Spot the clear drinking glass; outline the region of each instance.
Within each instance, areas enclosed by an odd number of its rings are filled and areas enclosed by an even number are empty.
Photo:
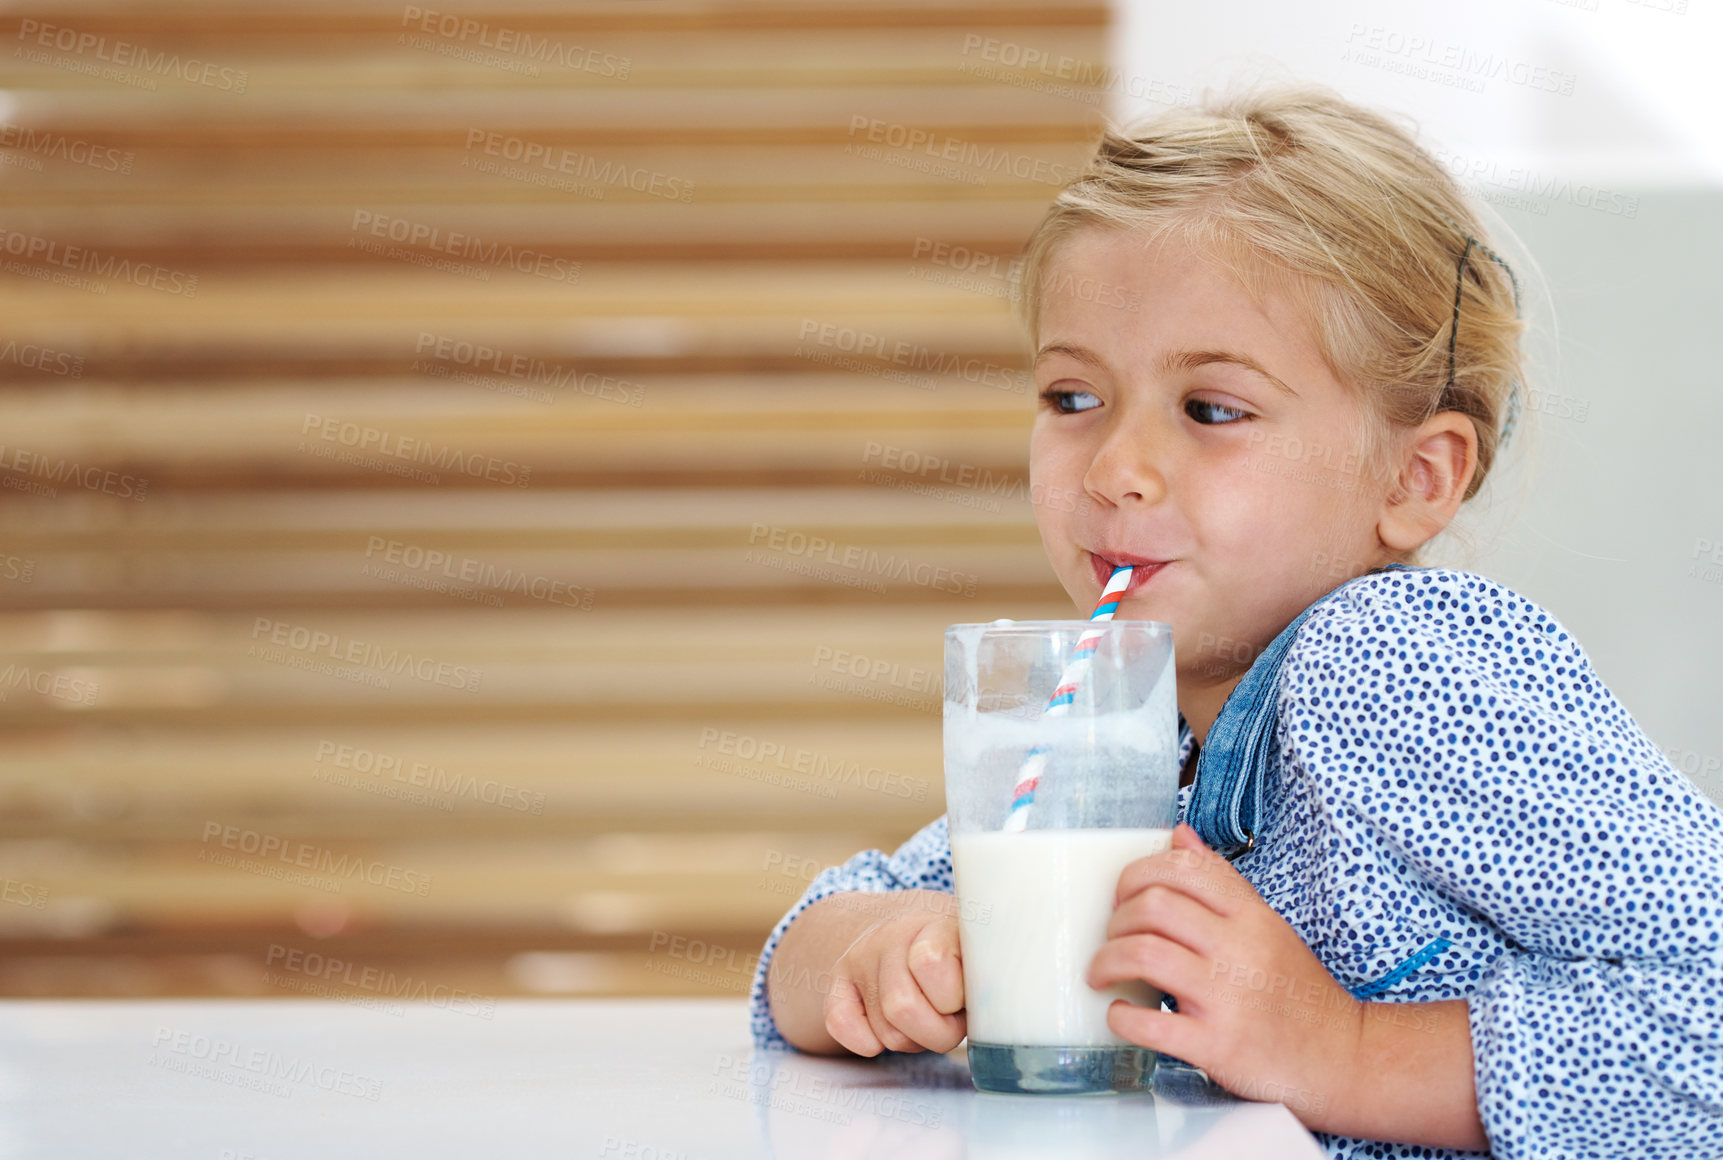
[[[971,1071],[977,1089],[996,1092],[1080,1094],[1145,1090],[1153,1073],[1155,1053],[1114,1035],[1106,1024],[1106,1009],[1116,997],[1158,1008],[1161,994],[1141,981],[1096,991],[1083,980],[1089,963],[1104,942],[1119,875],[1129,862],[1167,848],[1177,815],[1177,716],[1172,629],[1164,622],[1043,620],[951,625],[945,634],[944,775],[959,916]],[[1049,715],[1048,702],[1068,672],[1079,637],[1098,629],[1099,636],[1067,705]],[[1024,817],[1009,825],[1014,790],[1036,748],[1042,773]]]

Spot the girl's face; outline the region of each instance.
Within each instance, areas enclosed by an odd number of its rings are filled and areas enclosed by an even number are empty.
[[[1391,483],[1361,466],[1354,448],[1366,416],[1320,356],[1306,321],[1288,299],[1270,293],[1259,305],[1233,275],[1175,240],[1149,249],[1127,231],[1090,227],[1067,237],[1052,257],[1040,319],[1036,376],[1041,397],[1031,439],[1030,466],[1038,529],[1057,576],[1084,615],[1092,610],[1115,563],[1155,564],[1137,568],[1116,617],[1172,624],[1181,695],[1193,685],[1231,685],[1291,618],[1339,583],[1395,557],[1377,536],[1376,523]]]

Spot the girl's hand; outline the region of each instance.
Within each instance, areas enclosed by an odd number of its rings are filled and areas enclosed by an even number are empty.
[[[964,989],[955,898],[940,891],[912,890],[892,895],[905,904],[866,927],[835,963],[825,1005],[825,1029],[840,1045],[861,1056],[875,1056],[883,1050],[918,1052],[928,1048],[941,1054],[955,1049],[966,1034]]]
[[[1175,827],[1171,849],[1130,863],[1121,874],[1106,942],[1091,962],[1086,982],[1097,989],[1128,980],[1142,980],[1178,999],[1177,1014],[1116,1000],[1108,1010],[1108,1027],[1128,1041],[1177,1057],[1203,1069],[1213,1081],[1242,1098],[1286,1103],[1308,1126],[1318,1126],[1330,1105],[1343,1102],[1352,1087],[1364,1025],[1364,1005],[1340,986],[1293,929],[1224,858],[1210,850],[1187,823]]]

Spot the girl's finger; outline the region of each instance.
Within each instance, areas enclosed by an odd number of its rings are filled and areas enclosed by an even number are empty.
[[[1159,883],[1153,883],[1121,901],[1114,910],[1106,929],[1108,939],[1139,933],[1156,933],[1203,955],[1211,955],[1224,940],[1227,920],[1208,907],[1186,894]]]
[[[1114,1033],[1134,1043],[1172,1056],[1201,1068],[1205,1054],[1205,1037],[1198,1022],[1189,1015],[1138,1006],[1123,1000],[1115,1000],[1107,1010],[1107,1024]]]
[[[859,989],[854,980],[844,975],[835,975],[826,999],[824,1012],[826,1030],[840,1045],[856,1054],[870,1057],[879,1054],[884,1048],[871,1029]]]
[[[955,923],[936,921],[923,928],[910,945],[906,956],[909,971],[935,1011],[944,1015],[954,1015],[964,1008],[964,985],[958,929]]]
[[[928,1048],[942,1053],[954,1049],[963,1037],[961,1016],[939,1013],[932,1005],[913,976],[904,958],[887,953],[880,962],[880,1006],[882,1014],[892,1027],[905,1035],[914,1046],[895,1050],[918,1050]]]
[[[1141,980],[1158,989],[1179,997],[1182,1008],[1186,996],[1195,994],[1206,973],[1205,958],[1182,945],[1157,934],[1136,934],[1108,940],[1095,955],[1086,974],[1086,981],[1092,988],[1099,989],[1121,982]]]
[[[1172,849],[1130,862],[1121,874],[1115,897],[1116,903],[1152,884],[1161,884],[1183,892],[1222,916],[1231,917],[1252,903],[1263,904],[1260,895],[1226,859],[1210,850],[1187,823],[1181,823],[1173,830]]]
[[[884,961],[883,957],[875,968],[875,974],[871,980],[859,980],[858,985],[869,1026],[874,1036],[888,1051],[909,1052],[922,1050],[912,1038],[894,1024],[883,1010],[883,991],[878,972]]]

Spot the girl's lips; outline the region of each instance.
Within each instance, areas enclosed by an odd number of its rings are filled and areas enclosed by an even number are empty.
[[[1125,592],[1129,594],[1143,586],[1171,561],[1161,561],[1152,563],[1133,563],[1133,570]],[[1099,586],[1103,589],[1115,570],[1115,565],[1097,555],[1090,553],[1091,564]]]

